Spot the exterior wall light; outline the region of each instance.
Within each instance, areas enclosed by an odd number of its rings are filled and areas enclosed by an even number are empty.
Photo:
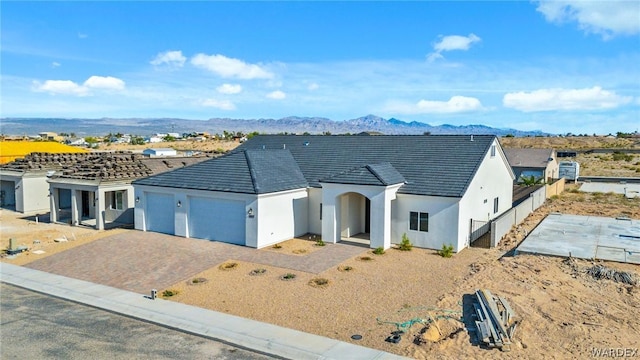
[[[139,203],[140,202],[140,198],[138,195],[135,200],[136,203]]]
[[[179,200],[178,199],[177,206],[177,207],[181,207],[182,205],[181,201]]]
[[[253,209],[252,208],[249,208],[248,212],[247,210],[247,214],[249,217],[253,217],[254,215]]]

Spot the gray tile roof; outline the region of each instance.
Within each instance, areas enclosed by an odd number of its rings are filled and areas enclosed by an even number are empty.
[[[370,136],[331,136],[259,135],[242,144],[234,151],[241,151],[247,149],[286,149],[290,151],[310,186],[320,187],[320,179],[328,179],[335,175],[372,164],[390,163],[406,181],[405,185],[399,189],[399,193],[453,197],[461,197],[465,192],[484,157],[495,139],[494,135],[476,135],[472,138],[467,135],[440,135],[420,136],[410,135],[404,136],[392,135]]]
[[[503,148],[504,152],[511,167],[546,168],[548,163],[553,156],[553,149],[516,148]]]
[[[171,171],[134,181],[133,185],[146,185],[190,189],[255,194],[260,194],[302,188],[306,188],[308,184],[290,152],[286,150],[248,150],[246,151],[238,151],[213,159]]]
[[[311,186],[320,188],[320,180],[347,183],[395,184],[405,182],[398,192],[408,194],[454,197],[462,197],[495,139],[494,135],[437,135],[423,136],[407,135],[355,136],[332,136],[260,135],[252,138],[227,155],[190,166],[135,181],[133,184],[257,194]]]
[[[385,163],[368,165],[349,170],[329,177],[325,179],[320,179],[320,182],[332,183],[363,185],[370,185],[385,186],[402,183],[406,182],[404,178],[390,163],[386,162]]]

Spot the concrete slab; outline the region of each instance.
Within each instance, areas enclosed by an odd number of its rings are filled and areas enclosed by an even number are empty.
[[[632,198],[640,196],[640,184],[634,183],[615,183],[593,182],[584,182],[580,188],[580,191],[587,192],[597,192],[606,193],[611,192],[619,194],[624,194],[628,198]]]
[[[587,259],[597,259],[640,264],[640,220],[557,214],[550,214],[529,234],[518,248],[517,252],[549,255],[566,257],[570,256]]]

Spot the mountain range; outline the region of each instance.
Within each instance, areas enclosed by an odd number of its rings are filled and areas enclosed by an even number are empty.
[[[207,132],[211,134],[221,134],[225,131],[246,133],[255,132],[270,134],[286,133],[299,134],[305,133],[316,134],[355,134],[363,132],[372,132],[392,135],[407,134],[491,134],[500,136],[511,135],[519,137],[549,135],[540,131],[523,131],[506,128],[494,128],[482,125],[470,125],[456,126],[447,124],[434,126],[416,121],[407,122],[393,118],[386,119],[373,115],[369,115],[355,119],[338,121],[318,117],[302,117],[294,116],[277,119],[247,119],[213,118],[206,120],[191,120],[176,118],[128,118],[124,119],[106,118],[95,119],[75,118],[0,118],[0,132],[4,135],[35,135],[41,132],[74,133],[78,136],[101,136],[111,133],[119,133],[143,136],[159,133],[178,133]]]

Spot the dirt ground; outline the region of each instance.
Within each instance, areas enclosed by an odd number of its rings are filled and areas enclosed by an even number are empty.
[[[364,248],[362,253],[319,275],[237,261],[229,259],[235,266],[216,266],[163,290],[178,291],[171,300],[279,325],[419,359],[453,359],[476,358],[572,359],[593,357],[593,349],[611,348],[634,349],[640,347],[640,286],[625,285],[608,280],[596,280],[585,273],[593,261],[530,255],[512,256],[514,247],[550,212],[600,216],[626,216],[640,221],[640,198],[628,200],[620,195],[578,192],[577,185],[569,185],[564,193],[552,198],[511,231],[495,249],[468,248],[448,259],[440,256],[433,250],[417,249],[407,252],[392,249],[379,256]],[[460,320],[463,316],[463,305],[477,289],[487,289],[509,301],[519,322],[511,353],[481,348],[476,345]],[[29,252],[6,262],[23,264],[96,239],[120,230],[101,231],[25,220],[6,210],[0,210],[0,246],[7,247],[9,237],[17,238],[19,244],[47,251],[39,256]],[[314,251],[323,251],[314,240],[298,240],[283,243],[280,249],[269,248],[258,251],[279,251],[304,256]],[[608,262],[596,262],[611,268],[630,273],[640,281],[640,266]],[[397,344],[384,341],[398,328],[406,331]],[[53,240],[62,236],[76,239],[58,244]],[[352,340],[351,335],[362,335],[362,340]],[[288,273],[296,275],[293,279],[282,279]]]
[[[504,358],[546,358],[569,359],[590,357],[593,348],[636,348],[640,342],[640,288],[607,280],[596,280],[586,274],[585,269],[593,265],[591,261],[528,255],[511,256],[511,250],[550,212],[605,216],[627,216],[640,220],[640,198],[628,200],[618,195],[580,193],[573,184],[561,195],[551,199],[508,234],[497,249],[468,248],[448,259],[438,255],[435,251],[415,248],[408,252],[391,249],[380,256],[363,247],[361,254],[319,274],[313,274],[228,259],[225,263],[236,263],[231,268],[218,265],[167,288],[179,292],[171,300],[275,324],[419,359]],[[509,301],[519,322],[512,351],[508,353],[481,348],[476,345],[460,320],[463,316],[462,305],[476,289],[488,289]],[[34,250],[41,249],[47,252],[38,256],[30,252],[5,261],[20,265],[94,240],[121,230],[96,231],[91,229],[38,222],[3,209],[0,213],[2,247],[7,245],[10,236]],[[280,249],[271,248],[255,251],[276,251],[304,256],[323,249],[312,238],[282,242]],[[605,266],[630,273],[639,280],[638,265],[602,262]],[[397,345],[384,340],[398,328],[406,331]],[[71,240],[59,243],[53,240],[64,236]],[[295,274],[293,279],[282,279],[285,274]],[[351,335],[362,335],[362,340],[352,340]],[[40,244],[33,246],[33,240],[40,240]]]

